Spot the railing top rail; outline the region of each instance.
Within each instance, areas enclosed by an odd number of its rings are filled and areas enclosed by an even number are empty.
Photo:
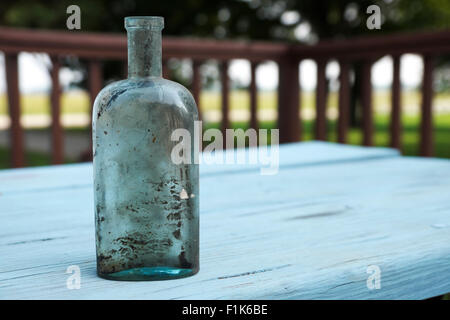
[[[387,35],[379,35],[360,37],[356,37],[349,39],[338,39],[322,41],[313,46],[299,45],[292,46],[292,53],[299,58],[310,58],[331,56],[354,59],[360,57],[376,57],[389,54],[396,55],[408,53],[427,54],[440,54],[450,52],[450,29],[445,30],[413,33],[399,33]]]
[[[125,34],[95,33],[61,31],[33,30],[0,27],[0,50],[13,53],[24,51],[35,52],[45,52],[50,54],[59,55],[69,54],[87,58],[116,59],[125,59],[127,54],[127,43]],[[290,46],[284,43],[262,42],[233,41],[227,40],[221,41],[206,39],[164,37],[163,44],[163,49],[165,57],[187,57],[195,59],[209,59],[213,57],[219,59],[247,58],[253,60],[277,59],[287,53]]]
[[[163,52],[166,57],[186,57],[200,60],[213,58],[223,60],[238,58],[245,58],[253,61],[268,60],[282,60],[289,56],[299,59],[310,58],[344,58],[355,59],[379,56],[389,54],[418,53],[425,54],[433,53],[438,54],[450,52],[450,30],[441,31],[370,36],[341,40],[329,40],[320,42],[314,45],[307,45],[271,42],[260,42],[200,39],[187,38],[165,37],[163,43]],[[126,36],[122,34],[94,33],[19,29],[4,27],[0,27],[0,50],[9,53],[15,53],[23,51],[34,52],[45,52],[52,55],[75,55],[83,58],[112,59],[126,59]]]

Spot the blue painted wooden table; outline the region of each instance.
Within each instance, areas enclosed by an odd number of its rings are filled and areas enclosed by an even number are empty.
[[[327,143],[309,142],[280,146],[280,169],[277,175],[261,175],[257,166],[201,165],[201,265],[199,274],[191,278],[154,282],[115,282],[97,278],[95,269],[94,220],[91,164],[80,164],[0,171],[0,298],[5,299],[234,299],[374,299],[427,298],[450,292],[450,161],[445,160],[402,157],[392,149],[354,147]],[[67,282],[71,274],[67,272],[69,266],[79,266],[81,274],[81,289],[68,289]]]

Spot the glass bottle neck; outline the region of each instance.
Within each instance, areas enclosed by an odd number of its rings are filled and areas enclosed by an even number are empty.
[[[162,77],[162,41],[161,30],[157,30],[156,29],[135,27],[127,29],[128,49],[128,78],[155,77]]]

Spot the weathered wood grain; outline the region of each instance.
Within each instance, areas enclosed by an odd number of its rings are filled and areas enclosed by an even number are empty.
[[[287,146],[287,151],[281,151],[280,170],[277,175],[264,176],[252,168],[225,173],[212,167],[202,172],[200,189],[201,203],[201,262],[199,274],[190,278],[156,282],[117,282],[100,279],[95,274],[94,224],[89,165],[60,166],[48,168],[8,170],[0,173],[0,299],[121,299],[125,298],[140,299],[355,299],[420,299],[450,292],[450,205],[448,201],[450,190],[450,161],[443,160],[400,157],[395,152],[377,156],[373,149],[312,143]],[[70,264],[81,267],[81,290],[68,290],[66,284],[69,274],[65,273]],[[377,265],[381,270],[381,289],[371,290],[366,287],[368,265]],[[321,150],[314,159],[313,153],[302,152],[307,148]],[[354,156],[338,156],[341,150]],[[45,174],[49,179],[33,177]]]

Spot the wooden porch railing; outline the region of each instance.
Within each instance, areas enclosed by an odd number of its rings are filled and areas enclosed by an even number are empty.
[[[371,84],[371,65],[380,57],[390,54],[393,58],[392,108],[390,134],[392,147],[401,148],[401,139],[400,58],[402,54],[409,53],[421,54],[424,59],[420,139],[420,153],[424,156],[433,156],[432,119],[432,88],[433,62],[436,56],[450,52],[450,31],[439,32],[377,36],[347,40],[322,42],[313,46],[277,43],[226,41],[175,38],[165,37],[163,44],[164,70],[167,75],[166,61],[170,58],[190,58],[193,62],[193,82],[192,89],[194,97],[198,103],[201,89],[200,65],[207,59],[217,59],[220,63],[222,90],[222,129],[229,127],[229,95],[228,62],[232,59],[248,59],[251,65],[250,105],[251,127],[257,128],[257,89],[255,81],[255,73],[259,63],[266,61],[275,61],[279,67],[278,106],[278,126],[280,130],[280,142],[289,142],[301,140],[300,102],[299,63],[304,59],[314,59],[317,63],[316,113],[315,128],[315,139],[326,140],[327,133],[326,120],[326,91],[325,64],[332,59],[338,60],[340,65],[340,75],[338,133],[338,141],[345,144],[348,128],[348,117],[350,98],[349,70],[351,62],[358,61],[363,64],[362,70],[361,91],[363,111],[363,144],[369,146],[373,144],[372,89]],[[127,62],[126,35],[120,35],[51,31],[34,31],[0,27],[0,49],[5,55],[7,90],[11,128],[12,167],[24,166],[23,130],[20,124],[20,109],[17,56],[21,52],[39,52],[49,54],[53,63],[51,74],[53,89],[51,95],[52,133],[52,155],[53,163],[61,163],[63,159],[63,129],[60,122],[60,96],[61,92],[57,76],[62,56],[75,56],[89,61],[89,93],[92,99],[96,96],[102,86],[102,60],[119,60]]]

